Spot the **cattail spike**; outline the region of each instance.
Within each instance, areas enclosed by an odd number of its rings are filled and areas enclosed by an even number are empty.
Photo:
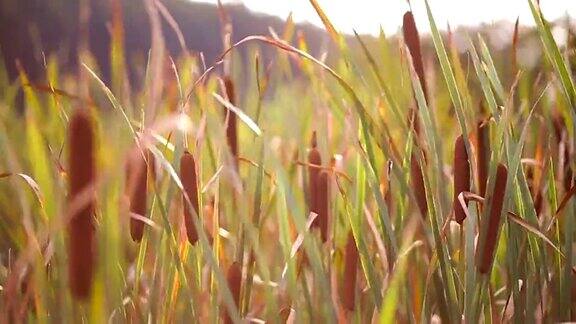
[[[453,207],[455,219],[461,225],[466,217],[466,214],[458,199],[459,193],[470,191],[470,164],[463,137],[460,135],[455,142],[454,157],[454,196]]]
[[[355,307],[355,296],[357,275],[358,265],[359,256],[356,243],[351,230],[348,235],[345,254],[345,266],[343,280],[342,295],[341,300],[344,307],[349,311],[353,311]]]
[[[227,273],[227,283],[233,298],[236,307],[240,306],[240,296],[242,277],[242,270],[240,264],[237,262],[233,262],[230,266]],[[223,306],[224,310],[224,323],[229,324],[233,323],[232,318],[229,313],[225,306]]]
[[[194,158],[190,153],[186,151],[183,154],[180,161],[180,176],[185,192],[188,197],[197,216],[195,216],[190,209],[185,197],[183,194],[184,216],[184,221],[188,239],[191,244],[195,244],[198,239],[198,234],[192,217],[199,217],[199,205],[198,184],[196,166]]]
[[[488,176],[489,155],[490,149],[489,128],[489,124],[486,122],[479,122],[477,126],[477,136],[476,140],[477,154],[477,159],[478,171],[477,169],[480,195],[485,198],[486,191],[486,187]]]
[[[69,168],[68,172],[69,184],[68,200],[70,205],[74,205],[77,198],[82,200],[82,207],[74,211],[70,218],[68,229],[69,243],[68,241],[69,275],[71,292],[74,298],[85,299],[89,297],[95,269],[96,253],[94,216],[95,218],[95,189],[90,187],[95,185],[96,177],[95,142],[94,130],[91,118],[87,110],[76,110],[70,121],[68,130],[69,152]],[[88,189],[88,199],[84,200]]]
[[[238,149],[237,126],[237,120],[236,115],[230,112],[228,115],[226,130],[227,141],[236,166],[238,165],[238,160],[237,162],[238,154]],[[225,90],[229,101],[232,105],[236,105],[235,92],[234,84],[230,77],[224,77]]]
[[[403,34],[404,40],[409,50],[410,54],[412,58],[414,69],[419,78],[424,95],[428,102],[428,96],[425,78],[424,73],[424,69],[422,57],[421,50],[419,35],[414,19],[413,15],[411,11],[407,11],[403,17]]]
[[[484,241],[484,245],[481,251],[481,255],[479,261],[479,272],[485,274],[489,272],[493,262],[494,254],[497,245],[498,235],[501,225],[501,218],[506,190],[507,176],[507,169],[501,162],[498,166],[495,180],[495,184],[492,197],[492,202],[488,221],[487,230]]]
[[[317,188],[318,196],[317,194],[318,202],[318,215],[312,226],[320,228],[321,236],[323,242],[326,242],[328,235],[328,224],[330,205],[330,175],[328,171],[324,170],[319,173],[318,179],[318,183]]]
[[[411,182],[417,202],[418,207],[424,219],[427,215],[427,201],[425,188],[424,183],[422,170],[418,161],[415,154],[412,154],[411,159],[411,163],[410,174]]]
[[[146,216],[147,208],[148,175],[147,164],[141,152],[135,152],[130,157],[127,166],[127,190],[130,200],[130,212],[144,217]],[[136,242],[140,242],[143,236],[144,224],[141,220],[130,217],[130,231],[132,239]],[[149,150],[146,150],[146,156],[149,162],[147,163],[152,163],[150,158],[151,154]]]

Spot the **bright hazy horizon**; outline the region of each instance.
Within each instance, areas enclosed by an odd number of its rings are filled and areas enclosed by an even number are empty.
[[[351,33],[354,29],[363,34],[377,34],[381,26],[387,34],[395,33],[401,25],[403,13],[409,8],[407,1],[403,0],[391,0],[387,1],[365,0],[346,1],[342,0],[317,0],[335,26],[340,32]],[[472,26],[506,20],[513,22],[519,17],[521,25],[527,25],[532,26],[534,23],[527,0],[486,0],[482,1],[468,0],[429,0],[430,5],[437,24],[441,29],[445,29],[448,23],[454,28],[461,26]],[[222,0],[223,3],[242,3],[251,10],[276,16],[286,19],[291,12],[296,22],[309,22],[319,26],[323,25],[308,0]],[[576,17],[576,0],[541,0],[542,10],[546,19],[553,20],[567,16]],[[426,33],[429,29],[425,9],[424,0],[410,1],[419,30]],[[217,3],[217,0],[189,0],[199,2]]]

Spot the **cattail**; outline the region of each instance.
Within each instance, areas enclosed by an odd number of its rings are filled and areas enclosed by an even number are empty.
[[[489,272],[492,264],[497,242],[501,221],[501,216],[503,208],[506,189],[507,177],[507,169],[501,162],[498,166],[495,180],[495,184],[492,197],[492,202],[488,221],[487,230],[484,241],[484,245],[481,251],[481,254],[479,262],[479,272],[485,274]]]
[[[234,163],[237,168],[238,162],[238,150],[237,127],[237,119],[235,114],[229,111],[227,120],[226,131],[227,143],[228,143],[232,156],[234,159]],[[235,91],[234,84],[230,77],[224,77],[225,90],[229,101],[232,105],[235,105]]]
[[[342,295],[341,300],[344,307],[348,310],[353,311],[355,307],[355,297],[356,285],[358,262],[359,256],[355,240],[351,230],[348,235],[345,254],[345,266],[343,280]]]
[[[128,191],[130,202],[130,212],[144,217],[146,216],[147,206],[148,182],[148,169],[152,174],[153,166],[153,154],[148,150],[145,151],[146,161],[140,152],[135,152],[129,159],[127,167],[127,179]],[[136,242],[140,242],[143,235],[144,225],[143,221],[130,217],[130,231],[132,239]]]
[[[564,179],[563,184],[565,192],[569,192],[573,185],[573,175],[572,168],[568,165],[566,165],[564,175]]]
[[[404,40],[409,50],[413,63],[413,67],[419,78],[424,95],[427,101],[428,99],[427,89],[424,74],[424,69],[421,51],[420,41],[418,31],[414,19],[413,15],[411,11],[407,11],[403,17],[403,34]]]
[[[87,299],[90,293],[95,267],[96,252],[94,219],[95,215],[95,191],[90,187],[95,185],[96,171],[94,130],[91,119],[87,110],[76,110],[69,123],[68,135],[69,147],[69,168],[68,172],[69,184],[68,200],[71,206],[76,199],[82,199],[82,206],[71,214],[68,226],[68,232],[69,240],[68,244],[69,270],[69,276],[71,292],[74,298]],[[87,201],[80,197],[85,197],[89,189]]]
[[[330,175],[328,171],[324,170],[319,173],[318,179],[317,191],[318,205],[318,215],[313,225],[320,228],[321,236],[323,242],[326,242],[328,235],[328,224],[330,205]]]
[[[309,199],[310,211],[318,214],[318,192],[317,188],[318,182],[318,178],[320,171],[319,167],[322,163],[321,155],[317,147],[317,143],[316,132],[314,131],[312,135],[311,144],[311,148],[308,154],[308,163],[315,166],[308,166],[309,180]]]
[[[466,215],[464,210],[458,199],[459,193],[470,191],[470,165],[464,141],[462,135],[460,135],[455,142],[454,157],[454,197],[453,206],[455,219],[460,225],[465,220]]]
[[[186,151],[183,154],[180,161],[180,176],[185,192],[189,199],[196,215],[199,215],[199,204],[198,185],[196,168],[196,164],[194,158],[190,153]],[[191,244],[195,244],[198,239],[198,234],[192,217],[198,217],[193,215],[183,194],[184,216],[184,220],[188,239]]]
[[[411,183],[417,202],[418,207],[424,219],[427,215],[427,201],[425,188],[423,179],[423,175],[422,170],[418,161],[415,154],[412,154],[411,159],[411,166],[410,173]]]
[[[480,195],[485,198],[486,191],[486,187],[488,176],[489,155],[490,149],[490,144],[488,122],[479,122],[477,126],[477,136],[476,141],[477,151],[478,179]]]
[[[242,276],[242,270],[240,264],[237,262],[233,262],[229,268],[227,274],[227,283],[233,298],[236,307],[238,307],[240,302],[240,296]],[[228,311],[224,305],[224,323],[228,324],[229,323],[233,323],[232,319]]]

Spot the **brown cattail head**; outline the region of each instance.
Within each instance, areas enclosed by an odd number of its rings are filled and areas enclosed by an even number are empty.
[[[484,245],[480,251],[481,255],[479,255],[479,272],[485,274],[489,272],[492,264],[497,243],[499,230],[501,225],[501,218],[506,190],[507,176],[507,169],[501,162],[498,166],[496,175],[494,188],[492,198],[492,202],[488,221],[487,230],[484,241]]]
[[[183,196],[184,218],[188,239],[191,244],[195,244],[198,239],[198,234],[192,217],[198,217],[199,213],[199,205],[198,184],[196,168],[196,164],[194,158],[190,153],[186,151],[183,154],[180,160],[180,176],[184,190],[189,199],[196,215],[191,211],[184,195]]]
[[[460,135],[455,142],[454,155],[454,197],[453,206],[455,219],[460,225],[465,220],[466,214],[458,199],[458,195],[462,192],[470,191],[470,164],[463,137]]]
[[[148,177],[149,170],[153,173],[153,154],[148,150],[145,151],[146,161],[141,152],[134,152],[129,158],[127,166],[127,192],[129,196],[130,206],[130,212],[146,218],[147,205]],[[130,217],[130,231],[132,239],[136,242],[140,242],[143,236],[144,224],[141,220]]]
[[[427,201],[425,188],[424,183],[422,170],[414,152],[411,157],[411,162],[410,175],[411,183],[417,202],[418,207],[424,219],[427,215]]]
[[[327,170],[322,170],[318,176],[317,192],[318,206],[317,217],[314,221],[312,225],[313,228],[319,228],[321,233],[322,241],[326,242],[328,235],[328,223],[330,207],[330,174]]]
[[[316,132],[314,131],[312,135],[311,144],[311,148],[308,154],[308,163],[315,166],[308,166],[309,180],[309,199],[310,211],[318,214],[318,191],[317,193],[318,178],[320,171],[319,167],[322,163],[321,155],[317,147],[317,143]]]
[[[413,15],[411,11],[407,11],[403,17],[403,34],[404,40],[409,50],[410,54],[412,58],[414,69],[418,76],[426,99],[428,102],[428,97],[426,84],[424,74],[424,69],[421,51],[420,41],[418,31],[414,19]]]
[[[573,173],[572,169],[568,164],[565,169],[564,176],[563,184],[565,192],[569,192],[573,185],[574,181],[573,177]]]
[[[240,264],[237,262],[233,262],[230,266],[227,273],[227,283],[233,298],[236,307],[239,307],[240,303],[240,298],[242,275],[242,270]],[[229,313],[226,307],[223,305],[224,311],[224,323],[228,324],[229,323],[233,323],[232,318]]]
[[[341,301],[344,307],[348,310],[353,311],[355,307],[355,298],[356,284],[358,264],[359,256],[355,240],[351,230],[348,235],[345,254],[345,266],[343,280],[343,285],[341,295]]]
[[[69,149],[68,161],[69,165],[69,184],[68,201],[72,207],[75,203],[76,199],[80,199],[83,203],[81,208],[74,210],[70,217],[70,221],[68,225],[68,258],[70,287],[73,297],[79,299],[85,299],[89,297],[95,268],[96,246],[94,239],[95,233],[94,219],[95,215],[95,193],[94,189],[96,174],[95,147],[95,139],[92,121],[87,110],[80,109],[75,111],[69,123],[68,135]],[[87,190],[89,191],[87,200],[84,200]]]
[[[238,157],[238,150],[237,127],[237,119],[235,114],[229,111],[227,120],[226,131],[227,143],[228,143],[232,156],[233,156],[236,167],[238,163],[237,159]],[[234,84],[230,77],[224,77],[225,90],[229,101],[234,106],[236,101],[235,96],[235,91]]]
[[[476,150],[477,157],[478,179],[479,189],[481,197],[485,197],[486,191],[486,185],[488,177],[489,156],[490,152],[490,144],[488,122],[479,122],[477,125]]]

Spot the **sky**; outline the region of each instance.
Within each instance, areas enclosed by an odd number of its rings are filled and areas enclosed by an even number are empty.
[[[403,13],[409,8],[406,0],[317,0],[339,32],[351,33],[354,29],[362,34],[377,34],[381,25],[387,34],[394,34],[401,25]],[[464,26],[471,26],[503,20],[515,21],[520,16],[520,24],[527,25],[533,25],[534,23],[527,0],[429,0],[436,23],[441,29],[445,29],[448,21],[451,27]],[[298,22],[306,21],[322,27],[321,22],[308,0],[222,0],[223,3],[243,3],[251,10],[278,16],[284,19],[292,12],[294,20]],[[553,20],[562,17],[568,14],[572,17],[576,17],[576,0],[541,0],[542,10],[546,19]],[[412,0],[411,3],[419,31],[426,33],[429,27],[424,4],[424,0]],[[189,0],[216,4],[217,0]]]

